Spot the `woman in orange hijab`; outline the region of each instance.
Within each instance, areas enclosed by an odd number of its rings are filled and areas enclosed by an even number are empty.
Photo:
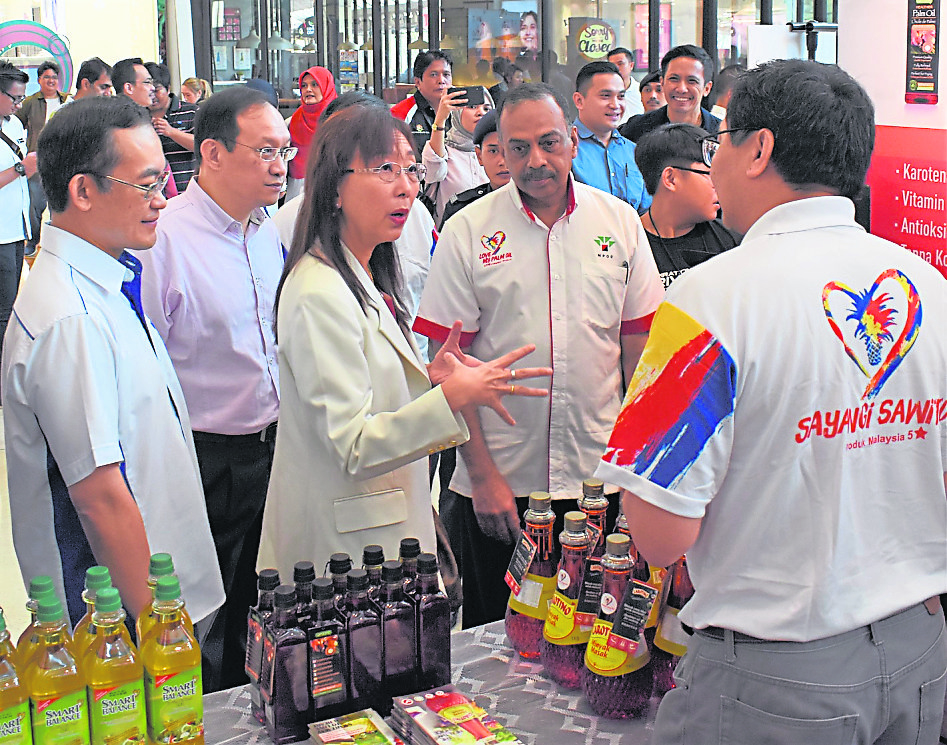
[[[291,144],[299,149],[297,156],[289,162],[289,179],[286,198],[289,199],[301,193],[304,182],[310,144],[318,126],[321,115],[330,102],[337,97],[334,79],[330,71],[323,67],[315,66],[306,70],[300,75],[299,84],[302,104],[292,116],[289,123]]]

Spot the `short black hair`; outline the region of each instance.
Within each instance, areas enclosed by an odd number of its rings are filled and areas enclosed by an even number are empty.
[[[430,50],[419,52],[414,61],[413,68],[413,78],[422,78],[429,66],[436,60],[444,60],[452,69],[453,65],[452,58],[445,52],[441,50]]]
[[[714,81],[716,67],[714,62],[708,53],[701,47],[690,44],[684,44],[673,48],[665,54],[661,61],[661,69],[662,77],[666,75],[667,69],[671,61],[681,57],[694,59],[701,63],[703,70],[705,83]]]
[[[664,169],[670,166],[678,165],[687,167],[696,162],[702,162],[702,139],[709,134],[706,130],[689,123],[670,123],[659,127],[647,133],[640,138],[635,149],[635,160],[649,194],[655,195]]]
[[[29,80],[28,74],[16,67],[11,63],[6,60],[0,59],[0,88],[4,93],[8,92],[10,85],[18,83],[27,84]]]
[[[40,63],[37,69],[37,80],[48,70],[53,70],[57,75],[60,75],[60,67],[55,61],[47,59]]]
[[[746,72],[746,66],[739,64],[732,64],[721,69],[716,79],[713,91],[717,100],[733,87],[735,82],[742,74]]]
[[[78,71],[75,87],[78,91],[81,87],[81,82],[86,79],[92,86],[101,77],[103,73],[108,75],[111,80],[112,67],[98,57],[94,57],[82,62]]]
[[[645,87],[656,82],[661,83],[661,72],[655,71],[647,74],[639,83],[639,93],[643,92]]]
[[[730,134],[735,145],[744,142],[749,133],[765,128],[772,132],[775,140],[771,160],[779,173],[789,185],[821,185],[853,200],[862,189],[874,146],[874,107],[867,93],[853,78],[837,66],[802,60],[775,60],[748,71],[737,79],[727,111],[727,128],[746,130]]]
[[[135,84],[137,80],[137,76],[135,70],[136,65],[145,65],[139,56],[134,58],[127,58],[116,62],[112,69],[112,82],[116,95],[124,95],[124,83],[130,83]]]
[[[634,57],[633,53],[628,48],[618,46],[613,48],[607,52],[606,59],[610,58],[612,56],[617,54],[621,54],[625,55],[632,64],[634,64]]]
[[[620,75],[618,68],[614,63],[599,60],[588,63],[579,70],[576,77],[576,91],[582,95],[586,94],[590,86],[594,76],[600,74],[607,74]]]
[[[222,143],[229,153],[236,147],[236,139],[239,133],[238,116],[249,108],[259,105],[271,106],[266,94],[259,90],[242,85],[231,86],[207,99],[199,109],[196,117],[194,131],[194,150],[196,171],[201,161],[201,145],[204,140],[216,140]]]
[[[67,209],[69,183],[76,174],[91,174],[101,191],[109,191],[112,183],[103,177],[110,174],[120,162],[114,146],[113,130],[130,129],[140,126],[152,127],[150,113],[126,97],[87,96],[60,109],[45,125],[39,138],[37,150],[39,171],[51,212],[60,213]]]
[[[167,66],[161,63],[151,62],[146,62],[145,66],[151,76],[153,81],[156,86],[160,85],[166,89],[170,90],[171,80],[171,75]]]
[[[384,101],[362,89],[356,89],[344,93],[338,96],[328,104],[320,117],[320,122],[324,121],[329,117],[336,113],[349,107],[357,105],[375,107],[387,107]]]
[[[497,112],[497,119],[498,131],[502,128],[501,124],[503,112],[525,101],[541,101],[547,98],[552,99],[560,109],[567,129],[571,128],[568,116],[568,103],[560,92],[549,84],[539,82],[537,83],[525,83],[512,89],[506,93]]]

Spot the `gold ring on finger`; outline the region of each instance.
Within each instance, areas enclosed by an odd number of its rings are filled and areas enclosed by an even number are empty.
[[[515,385],[511,384],[510,388],[512,389],[510,391],[511,395],[515,395]]]

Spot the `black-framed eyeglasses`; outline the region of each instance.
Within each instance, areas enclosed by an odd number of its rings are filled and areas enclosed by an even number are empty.
[[[403,172],[415,181],[421,182],[425,177],[427,170],[425,166],[417,163],[413,163],[407,166],[402,166],[392,162],[386,162],[374,168],[352,169],[345,169],[344,173],[375,173],[384,183],[392,183]]]
[[[719,138],[720,135],[743,131],[754,131],[759,128],[745,127],[740,127],[721,130],[714,134],[708,135],[701,139],[702,153],[702,157],[704,164],[710,167],[714,156],[720,145]]]
[[[706,176],[710,176],[711,172],[708,170],[704,170],[698,169],[682,166],[669,166],[678,170],[682,170],[697,174]]]
[[[242,143],[236,142],[236,144],[252,150],[256,151],[264,162],[274,162],[278,156],[285,162],[291,161],[298,154],[298,148],[290,146],[281,148],[273,147],[268,147],[258,148]]]
[[[25,101],[26,97],[25,95],[19,96],[14,96],[7,91],[4,90],[3,92],[6,96],[10,98],[14,105],[21,105]]]
[[[106,179],[130,187],[142,192],[146,201],[150,201],[163,191],[171,176],[171,171],[166,171],[154,182],[147,185],[143,185],[125,181],[108,175],[103,176]]]

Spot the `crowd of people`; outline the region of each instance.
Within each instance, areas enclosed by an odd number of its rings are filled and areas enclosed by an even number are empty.
[[[713,60],[699,47],[684,44],[666,53],[658,73],[634,80],[632,53],[622,48],[578,71],[570,103],[555,86],[534,82],[508,86],[499,109],[485,87],[451,90],[453,61],[442,51],[421,52],[413,65],[416,92],[392,108],[362,90],[338,94],[330,72],[313,66],[298,77],[302,103],[287,123],[266,86],[235,85],[213,95],[198,81],[175,96],[166,67],[138,59],[84,62],[71,103],[42,66],[38,98],[25,99],[26,74],[0,61],[0,282],[0,322],[5,330],[0,378],[14,541],[24,579],[49,573],[78,621],[85,569],[105,563],[133,618],[151,601],[145,581],[151,552],[171,552],[204,653],[204,692],[244,683],[243,647],[257,568],[276,567],[288,582],[294,563],[379,543],[391,558],[406,535],[436,552],[440,520],[462,576],[464,627],[502,619],[509,593],[504,579],[531,491],[550,492],[559,524],[592,473],[609,483],[608,531],[623,506],[637,548],[655,565],[668,566],[686,552],[696,594],[680,617],[696,631],[659,712],[654,743],[717,743],[720,705],[743,741],[766,741],[788,721],[820,742],[833,727],[860,742],[908,742],[931,725],[922,702],[945,700],[947,641],[938,595],[947,592],[947,422],[929,419],[898,448],[850,448],[813,418],[887,400],[929,400],[945,395],[947,295],[943,277],[921,259],[864,232],[852,217],[873,145],[873,108],[862,88],[838,67],[788,60],[733,72],[717,116],[702,106],[717,79]],[[28,280],[16,295],[36,179],[52,214]],[[867,414],[863,434],[889,434],[891,422]],[[432,466],[439,457],[439,510],[431,510]],[[898,593],[879,592],[896,568]]]

